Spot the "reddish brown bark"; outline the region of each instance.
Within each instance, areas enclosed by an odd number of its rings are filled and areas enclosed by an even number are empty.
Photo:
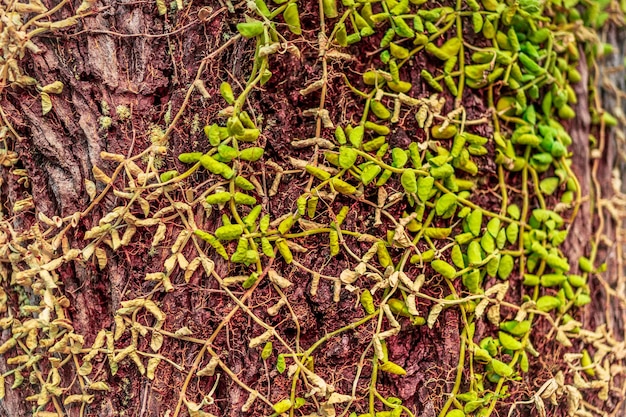
[[[116,3],[81,21],[77,26],[36,40],[43,53],[27,56],[22,64],[42,85],[59,79],[65,86],[63,94],[53,97],[53,111],[42,117],[38,95],[23,89],[6,90],[0,104],[22,139],[13,144],[30,179],[36,212],[63,217],[84,209],[90,204],[83,187],[94,166],[107,167],[99,157],[101,151],[131,155],[148,146],[151,124],[162,124],[165,112],[175,113],[181,106],[187,86],[193,81],[200,61],[233,34],[226,12],[206,23],[198,21],[196,5],[165,19],[158,17],[153,3]],[[158,269],[168,255],[165,250],[149,256],[150,231],[118,254],[109,253],[107,269],[100,273],[92,263],[74,263],[61,269],[62,287],[71,304],[69,314],[77,333],[84,335],[89,346],[100,328],[109,328],[120,301],[141,296],[152,288],[143,281],[145,273]],[[460,319],[457,311],[445,311],[433,329],[406,326],[406,332],[389,345],[389,357],[407,370],[407,378],[382,377],[379,388],[385,394],[398,396],[421,417],[434,417],[449,389],[458,358]],[[253,107],[264,114],[268,131],[266,147],[270,157],[282,162],[292,152],[285,137],[310,137],[314,124],[300,112],[314,106],[313,100],[296,93],[320,73],[316,52],[302,44],[303,60],[287,56],[275,60],[275,78],[263,94],[255,93]],[[86,416],[115,415],[123,410],[134,416],[160,416],[176,407],[179,391],[186,374],[165,366],[153,382],[141,377],[132,365],[124,364],[116,377],[106,377],[113,390],[107,395],[100,395],[87,409]],[[187,325],[199,339],[211,334],[234,305],[208,277],[195,275],[188,286],[178,276],[174,293],[155,296],[168,316],[166,329],[172,331]],[[166,167],[184,169],[175,157],[179,152],[202,149],[202,132],[190,133],[193,117],[199,114],[200,124],[214,120],[220,80],[230,73],[237,79],[245,79],[251,63],[246,61],[251,45],[243,40],[209,63],[203,78],[212,100],[194,99],[171,138]],[[310,295],[310,277],[280,263],[281,273],[296,283],[287,294],[298,318],[304,347],[355,318],[351,311],[356,296],[343,292],[339,303],[334,303],[332,286],[323,282],[316,297]],[[276,370],[264,371],[257,351],[248,351],[248,340],[260,331],[243,314],[236,314],[217,340],[214,348],[228,353],[226,362],[241,380],[261,391],[272,385],[272,401],[284,397],[290,387],[280,385]],[[368,340],[357,331],[332,340],[315,362],[321,376],[346,378],[332,381],[341,392],[349,391],[356,369],[341,366],[356,363]],[[571,126],[575,155],[574,166],[586,197],[591,193],[588,137],[591,121],[579,116]],[[589,200],[583,205],[566,246],[573,260],[584,254],[594,230]],[[212,413],[236,417],[248,394],[233,382],[219,383]],[[308,242],[303,262],[309,268],[334,274],[348,265],[342,258],[326,267],[324,242]],[[304,179],[293,175],[281,184],[282,199],[264,201],[271,213],[283,214],[298,195]],[[68,236],[71,246],[81,247],[83,234],[116,205],[115,197],[108,198]],[[617,151],[610,136],[596,175],[604,196],[611,196],[610,179]],[[8,390],[0,409],[5,416],[27,415],[32,407],[23,398],[33,393],[28,389],[21,391]],[[189,369],[200,347],[167,339],[163,348],[168,357]],[[346,90],[330,88],[329,99],[331,115],[337,119],[349,119],[354,108],[345,105]],[[3,168],[2,200],[10,207],[26,191],[8,171]],[[585,310],[591,324],[605,321],[605,294],[598,287],[593,305]],[[214,377],[190,385],[187,398],[198,402],[214,386]],[[275,303],[277,297],[268,286],[260,286],[250,306]],[[609,261],[609,276],[616,276],[615,247],[603,245],[598,258]],[[110,106],[113,125],[108,131],[99,128],[103,100]],[[622,310],[615,304],[610,315],[615,333],[623,336]],[[368,64],[366,59],[357,63],[333,63],[331,70],[362,71]],[[346,221],[346,228],[373,223],[354,209]],[[482,98],[474,97],[467,102],[471,117],[486,111]],[[579,86],[579,115],[587,115],[585,77]],[[31,215],[15,217],[14,228],[26,230],[35,218]],[[114,110],[119,104],[131,107],[133,117],[127,121],[121,120]],[[399,143],[412,139],[410,127],[393,132],[393,140]],[[216,223],[217,215],[206,219],[200,211],[195,218],[200,226]],[[297,327],[282,327],[285,337],[293,341]],[[218,273],[228,273],[226,264],[216,260]],[[67,374],[62,385],[69,385],[74,375]],[[607,218],[609,236],[616,236]],[[78,408],[70,408],[68,415],[77,415]],[[0,358],[0,369],[6,369],[4,358]],[[417,68],[410,70],[417,80]],[[589,73],[581,66],[584,77]]]

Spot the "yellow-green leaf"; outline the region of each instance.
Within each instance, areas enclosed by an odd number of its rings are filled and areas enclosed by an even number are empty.
[[[45,115],[49,112],[50,112],[52,108],[52,104],[50,96],[46,93],[45,92],[41,92],[40,97],[41,95],[42,113],[44,115]]]
[[[446,262],[442,260],[435,260],[430,263],[434,270],[446,278],[450,279],[454,278],[456,274],[456,270],[453,266]]]

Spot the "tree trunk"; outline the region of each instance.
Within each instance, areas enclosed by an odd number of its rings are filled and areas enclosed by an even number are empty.
[[[194,403],[217,416],[240,416],[252,389],[259,394],[248,415],[271,415],[271,405],[290,396],[292,385],[286,373],[301,372],[277,337],[301,354],[319,340],[325,341],[314,355],[315,372],[341,394],[351,394],[354,382],[356,399],[367,398],[372,369],[371,335],[376,329],[376,320],[350,330],[341,328],[362,317],[355,288],[336,281],[341,272],[357,266],[346,253],[330,259],[327,239],[294,239],[295,264],[287,265],[280,256],[268,260],[259,279],[250,288],[222,285],[221,279],[241,275],[243,270],[220,257],[209,245],[184,235],[196,229],[215,231],[224,212],[203,202],[209,188],[221,181],[199,170],[175,185],[162,187],[151,177],[142,189],[141,177],[152,170],[185,172],[189,167],[178,160],[179,153],[209,150],[203,127],[225,119],[217,114],[226,106],[220,95],[220,81],[228,81],[240,92],[253,68],[254,41],[238,37],[235,26],[244,16],[231,14],[221,0],[189,5],[160,17],[157,4],[124,1],[96,7],[73,25],[35,38],[40,54],[27,53],[18,65],[42,87],[61,80],[62,93],[51,93],[52,110],[43,116],[40,93],[34,88],[4,88],[0,101],[6,124],[12,126],[4,142],[20,161],[3,163],[0,185],[0,275],[7,298],[2,344],[17,328],[7,317],[17,318],[24,327],[28,319],[49,314],[52,321],[34,332],[36,344],[29,349],[44,355],[18,389],[9,389],[16,375],[6,375],[6,396],[0,403],[0,416],[27,416],[42,410],[69,416],[193,416]],[[271,57],[272,79],[249,97],[247,110],[265,127],[257,145],[265,148],[264,162],[240,166],[257,179],[266,195],[252,191],[273,220],[296,210],[296,201],[310,178],[288,158],[312,160],[318,149],[293,150],[289,141],[317,136],[315,118],[306,115],[306,110],[319,107],[319,95],[303,95],[298,92],[324,74],[317,48],[318,2],[299,2],[305,41],[293,36],[301,56],[288,49]],[[595,155],[589,146],[590,123],[587,82],[592,73],[582,59],[579,68],[583,78],[576,88],[579,116],[569,126],[573,141],[573,168],[579,180],[584,200],[564,248],[570,260],[589,255],[589,243],[600,229],[606,237],[597,249],[596,267],[606,259],[608,271],[591,284],[593,301],[581,314],[585,329],[608,324],[618,342],[624,339],[622,239],[622,218],[606,209],[598,214],[592,203],[600,196],[620,205],[613,172],[624,138],[612,129]],[[404,368],[407,377],[379,373],[377,389],[385,397],[397,397],[418,416],[436,417],[453,387],[463,334],[463,319],[457,309],[445,309],[431,328],[402,321],[402,334],[388,341],[389,359]],[[361,52],[359,61],[329,60],[328,113],[336,125],[350,119],[358,107],[339,73],[366,72],[372,59]],[[386,219],[381,227],[375,223],[376,193],[368,193],[372,204],[341,196],[327,204],[329,222],[344,204],[352,207],[342,228],[383,236],[395,226]],[[406,148],[411,141],[424,141],[423,134],[401,124],[391,132],[391,145]],[[260,355],[266,341],[251,349],[250,342],[267,330],[254,317],[275,328],[274,349],[266,360]],[[526,400],[550,377],[537,364],[524,379],[530,394],[513,400]],[[466,103],[470,119],[489,113],[488,105],[476,94]],[[16,369],[6,360],[28,350],[25,337],[16,348],[0,356],[0,372]],[[617,378],[604,410],[615,413],[624,397]],[[417,69],[410,67],[414,96],[426,97],[430,94]],[[481,186],[497,184],[494,162],[485,162]],[[294,388],[300,398],[317,389],[309,373],[307,386],[301,378]],[[366,240],[349,240],[346,247],[362,256],[372,245]],[[288,289],[268,282],[270,268],[293,283]],[[603,108],[611,110],[624,104],[602,89]],[[50,401],[43,401],[42,386],[67,390]],[[70,394],[96,395],[88,400],[63,405]],[[55,21],[70,17],[74,11],[68,5],[53,15]],[[611,31],[609,41],[624,48],[623,32]],[[150,379],[143,374],[153,358],[162,358]],[[87,384],[105,381],[110,391],[89,390]],[[220,357],[216,372],[195,373]],[[267,311],[282,299],[289,300],[276,316]],[[93,343],[104,335],[106,341],[86,360]],[[438,298],[449,294],[442,283],[430,296]],[[98,223],[112,226],[116,231],[97,234]],[[476,337],[489,334],[488,325],[478,324]],[[434,302],[417,305],[426,318]],[[61,340],[67,344],[50,353],[48,344]],[[280,370],[278,352],[286,355],[287,370]],[[47,262],[67,257],[47,274]],[[303,409],[310,413],[318,411],[311,399]],[[492,134],[489,127],[477,127],[482,135]],[[184,241],[180,252],[171,248],[179,240]],[[513,401],[498,410],[505,416]],[[395,207],[393,214],[399,218],[404,208]],[[237,244],[224,243],[230,254]],[[268,195],[275,180],[278,193]],[[118,356],[130,345],[129,357]],[[123,302],[140,299],[138,307]],[[332,138],[332,130],[325,129],[324,137]],[[86,362],[93,367],[88,373],[82,366]],[[285,168],[276,171],[270,160]],[[50,305],[44,294],[54,295]]]

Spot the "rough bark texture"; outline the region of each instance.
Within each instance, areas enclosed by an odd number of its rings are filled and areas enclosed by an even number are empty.
[[[101,164],[100,151],[129,153],[146,143],[146,133],[152,119],[163,113],[163,105],[168,99],[168,88],[178,83],[171,77],[172,63],[167,53],[168,37],[149,38],[140,34],[166,32],[164,20],[158,18],[151,5],[144,8],[133,4],[119,3],[98,14],[82,19],[79,26],[38,41],[43,53],[26,58],[28,72],[43,85],[58,80],[65,84],[64,94],[53,98],[54,112],[43,117],[38,97],[25,90],[14,90],[3,96],[2,107],[23,139],[14,144],[29,175],[37,212],[62,217],[84,210],[89,204],[83,181],[92,177],[91,168]],[[129,280],[139,276],[132,273],[126,260],[110,257],[106,275],[96,271],[93,265],[79,265],[61,270],[65,291],[72,304],[71,319],[78,332],[87,336],[90,343],[100,328],[108,327]],[[89,411],[87,415],[115,415],[122,409],[137,410],[134,415],[138,415],[149,394],[138,379],[132,375],[118,380],[119,385],[110,396],[103,396],[100,404]],[[0,406],[6,416],[28,415],[32,405],[23,401],[23,393],[11,390]],[[8,175],[3,191],[9,204],[22,198],[14,176]],[[100,129],[101,105],[103,101],[109,103],[115,123],[109,132]],[[130,124],[121,123],[114,113],[117,105],[129,106],[143,117],[134,117]],[[80,222],[88,229],[105,213],[114,207],[114,201],[105,201],[93,217]],[[70,243],[80,245],[81,233],[70,237]],[[103,32],[126,34],[134,34],[128,37]],[[163,415],[155,410],[149,415]]]
[[[166,112],[176,113],[203,57],[223,43],[231,29],[222,17],[203,23],[197,19],[195,7],[181,11],[173,22],[158,17],[154,4],[122,1],[105,8],[103,12],[82,19],[77,27],[37,40],[43,54],[26,57],[24,64],[29,74],[44,84],[58,80],[66,85],[62,95],[53,97],[53,112],[42,117],[38,97],[27,90],[10,90],[3,96],[1,106],[22,138],[14,145],[30,178],[37,213],[65,217],[89,207],[84,181],[92,178],[93,166],[106,167],[99,157],[101,151],[132,155],[148,145],[151,125],[161,123]],[[86,345],[90,345],[99,329],[108,327],[122,300],[150,292],[151,287],[143,281],[145,274],[159,268],[168,253],[147,254],[151,237],[147,234],[122,254],[109,256],[105,273],[99,272],[91,262],[60,269],[64,290],[72,305],[70,315],[77,332],[86,336]],[[389,355],[408,371],[408,378],[383,377],[381,391],[400,397],[423,417],[432,417],[441,405],[443,394],[449,391],[451,378],[458,360],[459,316],[456,311],[446,311],[432,330],[420,326],[406,331],[405,336],[389,345]],[[117,376],[108,380],[113,390],[87,407],[86,416],[110,415],[157,416],[175,408],[185,373],[172,369],[158,373],[154,382],[139,376],[133,365],[123,365]],[[265,109],[266,123],[280,128],[267,138],[267,149],[277,161],[285,157],[287,129],[295,129],[289,135],[307,137],[310,122],[291,107],[306,108],[307,101],[296,94],[307,74],[313,77],[319,72],[314,51],[301,62],[293,59],[277,72],[267,94],[255,106]],[[234,307],[230,301],[209,278],[195,275],[190,283],[194,291],[185,290],[181,280],[173,293],[155,296],[166,313],[174,312],[165,327],[169,331],[188,325],[198,339],[210,334],[219,324],[219,319]],[[286,266],[282,272],[296,284],[288,296],[300,321],[301,341],[305,346],[352,319],[349,313],[356,297],[344,294],[339,304],[334,304],[332,286],[323,282],[316,297],[309,296],[310,278]],[[246,350],[250,335],[238,334],[243,331],[259,333],[243,314],[236,315],[213,345],[228,353],[227,363],[240,379],[262,391],[274,383],[275,371],[264,373],[257,353]],[[592,189],[588,139],[590,124],[587,115],[587,68],[580,68],[584,80],[578,84],[579,116],[571,126],[575,156],[573,166],[583,188],[582,196],[590,196]],[[174,156],[182,150],[189,151],[202,137],[202,133],[189,134],[195,113],[203,124],[218,112],[212,101],[194,101],[183,122],[170,138],[170,153],[164,164],[183,170]],[[219,78],[231,72],[235,79],[243,79],[250,64],[242,61],[247,45],[241,42],[210,63],[204,80],[211,96],[218,96]],[[315,361],[322,373],[340,365],[365,348],[358,332],[335,339]],[[573,260],[586,253],[594,228],[590,200],[586,200],[570,233],[566,249]],[[214,414],[237,417],[248,394],[235,383],[218,384]],[[608,137],[596,177],[605,198],[612,196],[611,177],[617,153],[612,136]],[[68,236],[70,244],[81,248],[83,233],[119,203],[110,196]],[[0,415],[21,416],[31,412],[31,405],[23,400],[25,392],[8,390],[6,399],[0,403]],[[162,350],[189,369],[200,347],[168,340]],[[3,174],[2,196],[9,205],[23,197],[16,176]],[[587,309],[592,324],[605,321],[605,303],[604,293],[598,288],[596,303]],[[278,214],[299,194],[288,182],[280,187],[286,200],[265,202]],[[608,260],[609,277],[618,277],[615,247],[608,243],[600,249],[599,258]],[[321,248],[311,247],[306,255],[306,266],[316,270],[327,266]],[[214,377],[189,388],[188,398],[197,402],[213,388]],[[330,91],[333,114],[346,114],[341,91]],[[113,125],[108,131],[99,127],[103,101],[109,104]],[[356,370],[344,369],[344,380],[332,381],[343,392],[349,390]],[[250,305],[274,303],[270,290],[262,287]],[[623,336],[623,322],[619,305],[611,322],[616,335]],[[133,115],[129,120],[121,120],[115,109],[119,104],[129,106]],[[403,129],[397,130],[394,141],[409,140]],[[354,216],[347,219],[348,225],[370,221]],[[199,226],[210,222],[199,211],[196,218]],[[17,218],[15,228],[31,220],[29,216]],[[227,274],[227,264],[217,262],[216,269]],[[297,329],[289,327],[283,336],[293,338]],[[476,109],[485,109],[480,98],[476,98]],[[623,39],[612,38],[613,45],[624,45]],[[68,409],[68,415],[78,415],[78,407]],[[272,386],[272,391],[285,392],[286,387]],[[301,178],[291,176],[291,184],[303,182]],[[617,233],[609,229],[606,233],[610,241]],[[62,375],[66,387],[73,375]],[[4,357],[0,357],[0,369],[6,369]],[[332,268],[339,272],[343,266],[340,261]],[[177,29],[175,36],[160,35]],[[612,108],[607,96],[604,107]],[[207,2],[217,10],[218,2]],[[617,291],[624,294],[623,281]],[[612,224],[607,213],[606,224]]]

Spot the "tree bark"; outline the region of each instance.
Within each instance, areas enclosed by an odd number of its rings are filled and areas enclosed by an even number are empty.
[[[121,1],[79,20],[76,26],[35,40],[43,52],[26,56],[21,64],[42,86],[60,80],[64,86],[62,94],[52,96],[53,109],[43,116],[39,96],[31,89],[4,89],[0,105],[19,137],[10,142],[21,161],[16,167],[3,167],[0,189],[4,215],[16,235],[29,231],[41,213],[50,218],[67,218],[81,212],[65,235],[67,247],[84,249],[84,234],[121,203],[111,192],[92,209],[85,183],[94,180],[94,166],[110,174],[116,165],[101,159],[103,151],[131,157],[150,146],[153,126],[175,117],[203,59],[233,36],[224,9],[210,1],[215,17],[203,22],[194,6],[160,18],[153,3]],[[143,280],[147,273],[158,272],[170,253],[166,250],[150,250],[155,228],[139,232],[133,243],[118,253],[107,249],[107,266],[100,272],[94,260],[70,262],[58,270],[60,291],[69,301],[66,313],[76,333],[85,336],[85,348],[92,345],[100,329],[113,329],[113,317],[123,301],[151,293],[154,287]],[[238,314],[222,329],[222,318],[236,307],[211,278],[196,272],[189,283],[194,291],[187,291],[181,273],[174,278],[175,292],[154,295],[168,319],[164,330],[173,332],[187,325],[200,340],[220,328],[221,332],[214,344],[228,354],[224,360],[239,379],[261,391],[288,392],[289,387],[272,387],[277,371],[263,372],[258,352],[248,351],[248,340],[261,332],[244,314]],[[459,356],[460,316],[456,311],[445,311],[434,329],[408,330],[406,338],[390,343],[389,354],[401,359],[410,376],[400,381],[384,376],[381,388],[415,406],[420,416],[434,416],[451,387],[451,378],[440,384],[436,379],[447,372],[453,373]],[[160,416],[181,406],[180,389],[202,346],[167,339],[162,350],[167,358],[183,366],[183,371],[160,369],[154,382],[139,375],[137,368],[127,363],[121,364],[117,376],[110,376],[106,361],[94,363],[94,374],[112,387],[108,395],[99,395],[84,411],[84,416],[109,415]],[[572,260],[588,254],[588,244],[599,225],[590,204],[598,190],[606,200],[615,195],[613,170],[619,154],[614,130],[605,139],[603,152],[590,164],[587,78],[590,71],[581,60],[582,81],[578,85],[578,117],[571,127],[574,155],[573,165],[586,199],[569,234],[566,249]],[[228,72],[242,80],[252,64],[243,60],[249,55],[250,43],[241,40],[208,63],[203,79],[211,99],[201,100],[195,95],[170,138],[163,165],[185,171],[176,154],[202,148],[203,134],[193,127],[196,114],[201,125],[215,117],[219,95],[219,77]],[[310,103],[296,93],[306,77],[315,77],[320,69],[314,52],[301,61],[295,60],[274,75],[275,96],[256,97],[278,132],[267,137],[265,146],[276,160],[286,160],[287,149],[284,126],[291,126],[303,137],[312,130],[300,112]],[[286,330],[285,338],[302,331],[302,344],[311,343],[333,330],[327,323],[347,322],[347,312],[356,302],[354,295],[344,295],[338,304],[333,303],[333,288],[323,281],[316,296],[311,296],[310,279],[281,264],[280,272],[294,281],[296,290],[289,290],[290,301],[300,322]],[[607,287],[595,283],[593,302],[585,311],[585,323],[593,327],[608,320],[616,338],[624,339],[624,309],[617,296],[607,296],[608,287],[623,295],[626,290],[622,277],[619,242],[623,231],[615,228],[622,222],[603,211],[605,240],[596,257],[608,262]],[[215,415],[239,416],[249,393],[231,380],[224,384],[212,377],[187,387],[188,400],[198,402],[216,386],[215,402],[210,408]],[[315,365],[324,370],[325,360],[335,366],[366,345],[357,331],[333,340]],[[24,397],[38,393],[30,385],[23,390],[7,390],[5,399],[0,402],[0,416],[30,416],[33,404]],[[304,255],[311,270],[327,266],[322,248],[311,247]],[[276,296],[267,287],[246,304],[250,309],[277,301]],[[341,91],[330,92],[335,117],[346,113]],[[10,209],[27,194],[33,194],[33,208],[19,214]],[[198,209],[193,216],[199,227],[219,222],[217,213],[205,218],[203,209]],[[290,204],[269,199],[264,202],[272,213],[283,213]],[[61,373],[62,387],[72,386],[76,393],[75,370]],[[348,368],[337,385],[348,389],[356,371]],[[181,226],[167,224],[167,240],[175,241]],[[215,269],[223,276],[230,274],[227,263],[215,258]],[[611,44],[624,47],[623,33],[611,32]],[[299,195],[283,182],[280,190],[293,199]],[[602,95],[606,109],[614,108],[614,95]],[[28,174],[28,188],[14,170],[22,167]],[[68,416],[77,416],[83,411],[72,406],[64,408]],[[0,373],[11,369],[0,354]],[[393,140],[409,140],[405,132],[396,132]],[[151,318],[140,317],[146,327],[155,325]],[[365,220],[355,217],[346,221],[359,225]],[[140,342],[142,349],[148,351],[149,338]],[[130,108],[131,118],[125,118],[123,106]],[[1,334],[4,341],[11,333],[10,327]],[[622,400],[614,393],[611,406]],[[304,181],[294,175],[289,179],[295,183]],[[336,267],[338,271],[348,267],[347,262]],[[16,295],[7,304],[18,305]],[[36,300],[32,292],[22,296]],[[99,192],[106,186],[96,182]]]

